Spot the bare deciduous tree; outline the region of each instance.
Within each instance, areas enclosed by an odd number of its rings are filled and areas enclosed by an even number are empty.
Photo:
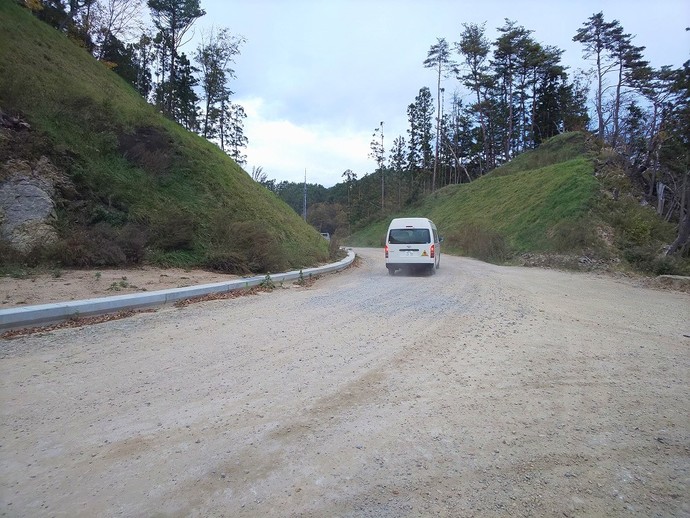
[[[143,0],[97,0],[94,8],[92,25],[95,29],[96,42],[99,47],[96,57],[102,60],[104,47],[103,43],[112,37],[125,41],[130,40],[143,32],[144,28],[142,21],[144,3]]]

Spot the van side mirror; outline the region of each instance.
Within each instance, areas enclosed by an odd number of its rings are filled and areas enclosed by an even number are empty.
[[[441,236],[439,236],[439,241],[440,243],[444,241],[444,238]]]

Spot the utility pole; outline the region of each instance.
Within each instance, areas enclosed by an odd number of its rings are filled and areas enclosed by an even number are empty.
[[[303,200],[303,216],[305,223],[307,220],[307,184],[306,167],[305,169],[304,183]]]
[[[381,176],[381,197],[382,195],[381,204],[381,208],[383,212],[385,204],[384,177],[384,167],[383,163],[384,151],[384,139],[383,126],[384,122],[382,120],[380,123],[381,139],[380,158],[379,165]]]
[[[440,90],[440,97],[439,110],[438,114],[439,116],[439,120],[437,129],[436,152],[436,160],[438,163],[439,157],[439,146],[443,147],[442,146],[442,138],[440,132],[440,126],[443,119],[444,97],[445,88],[441,87]],[[441,183],[441,178],[443,174],[443,167],[439,174],[439,183]]]
[[[384,170],[385,152],[384,148],[383,121],[381,121],[379,127],[375,128],[370,145],[371,153],[368,155],[376,161],[381,177],[381,211],[383,212],[385,205],[385,175]],[[380,132],[380,144],[378,141],[378,136]]]

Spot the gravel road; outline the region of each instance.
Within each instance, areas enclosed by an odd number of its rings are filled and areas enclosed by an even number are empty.
[[[302,516],[307,517],[504,516],[690,516],[690,294],[650,289],[629,280],[594,275],[494,265],[445,255],[435,276],[387,276],[381,249],[359,249],[360,266],[325,277],[309,288],[290,286],[269,293],[143,313],[128,319],[0,341],[0,516]]]

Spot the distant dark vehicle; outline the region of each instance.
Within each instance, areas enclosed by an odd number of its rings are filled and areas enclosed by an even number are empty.
[[[331,238],[329,233],[327,232],[323,233],[321,233],[321,236],[325,239],[330,242]]]

